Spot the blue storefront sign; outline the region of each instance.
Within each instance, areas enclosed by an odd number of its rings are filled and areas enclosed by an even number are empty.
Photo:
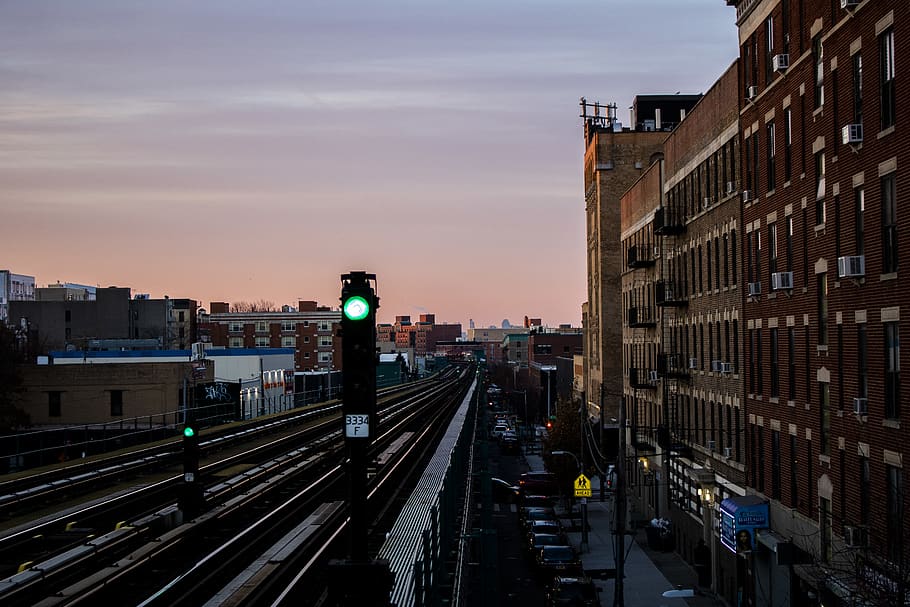
[[[733,552],[755,549],[756,545],[756,531],[760,529],[767,529],[769,525],[769,507],[767,501],[755,495],[748,495],[729,498],[722,501],[720,506],[721,514],[721,522],[720,537],[721,543]]]

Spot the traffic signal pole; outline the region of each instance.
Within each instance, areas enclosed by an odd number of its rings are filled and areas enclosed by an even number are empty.
[[[346,463],[350,512],[349,525],[349,559],[330,561],[330,601],[332,605],[345,606],[349,605],[384,607],[389,605],[393,579],[387,561],[371,560],[368,551],[369,519],[367,509],[367,490],[369,449],[378,427],[376,403],[376,309],[380,306],[374,287],[377,276],[360,271],[341,275],[342,285],[341,299],[342,375],[343,397],[342,408],[343,428],[347,454]]]

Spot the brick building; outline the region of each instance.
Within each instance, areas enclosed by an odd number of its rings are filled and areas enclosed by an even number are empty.
[[[341,342],[337,335],[341,320],[341,312],[325,306],[320,306],[314,301],[299,301],[297,308],[279,312],[230,312],[229,304],[222,302],[211,302],[210,312],[202,322],[213,346],[233,348],[295,348],[295,371],[329,371],[342,369]]]
[[[748,412],[747,457],[750,487],[771,502],[771,529],[809,555],[823,576],[778,566],[759,550],[754,591],[759,600],[777,600],[760,594],[771,585],[796,588],[791,600],[813,605],[813,595],[826,604],[843,604],[862,596],[874,603],[905,604],[910,525],[905,524],[903,454],[908,448],[908,434],[902,431],[899,337],[909,318],[901,305],[910,285],[908,273],[899,271],[900,253],[908,250],[908,215],[899,203],[908,189],[897,168],[907,163],[908,140],[900,134],[910,120],[910,90],[895,87],[895,64],[910,56],[910,5],[905,1],[735,1],[740,43],[740,120],[743,145],[744,294],[746,407]]]
[[[587,302],[583,305],[585,366],[584,375],[589,415],[599,418],[602,401],[607,419],[617,418],[623,385],[623,360],[617,354],[623,346],[621,295],[621,275],[624,264],[624,254],[620,247],[620,197],[652,162],[654,154],[659,152],[668,132],[685,112],[698,100],[699,96],[684,95],[667,100],[668,109],[662,112],[660,104],[651,99],[636,114],[637,128],[623,127],[613,114],[615,108],[589,103],[582,99],[585,144],[584,175],[587,245]],[[669,108],[677,109],[675,115]],[[593,107],[594,115],[588,114]]]
[[[672,521],[679,552],[693,562],[697,541],[704,540],[715,554],[713,573],[715,591],[733,604],[735,595],[736,556],[719,552],[713,524],[713,502],[746,494],[743,431],[745,420],[742,392],[739,327],[742,299],[737,264],[741,214],[738,191],[738,70],[735,62],[717,81],[666,140],[651,166],[621,198],[621,235],[625,266],[622,274],[624,391],[633,457],[638,464],[628,471],[632,497],[643,519],[662,517]],[[657,472],[668,482],[654,482]]]
[[[454,341],[461,337],[461,324],[436,323],[435,314],[420,314],[418,322],[412,322],[410,316],[406,315],[397,316],[394,324],[381,324],[377,326],[377,342],[394,342],[396,351],[413,351],[415,355],[420,357],[435,353],[438,341]]]

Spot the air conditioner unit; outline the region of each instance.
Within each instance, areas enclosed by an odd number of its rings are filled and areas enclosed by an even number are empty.
[[[842,127],[842,142],[845,144],[855,144],[862,143],[863,139],[863,127],[861,123],[857,123],[853,124],[848,124]]]
[[[776,272],[771,275],[772,290],[793,289],[793,272]]]
[[[661,252],[660,246],[656,244],[653,248],[653,256],[656,258],[660,256]]]
[[[719,360],[714,360],[711,364],[711,370],[715,372],[721,372],[723,368],[723,361]]]
[[[716,441],[714,440],[709,440],[708,443],[707,447],[709,451],[716,451]]]
[[[724,455],[727,459],[732,457],[732,447],[727,446],[729,447],[724,447]]]
[[[854,414],[859,415],[867,415],[868,407],[868,399],[866,398],[857,397],[853,399],[854,410]]]
[[[789,54],[779,54],[772,57],[772,62],[774,71],[782,71],[786,70],[789,66]]]
[[[865,275],[865,270],[864,255],[858,256],[846,256],[838,258],[838,275],[840,278],[849,277],[861,277]]]
[[[846,9],[855,7],[859,4],[861,0],[841,0],[840,4],[842,9]]]
[[[742,200],[744,203],[749,202],[752,200],[752,192],[749,190],[743,190],[742,195]]]
[[[868,537],[867,528],[862,526],[852,526],[844,525],[844,538],[845,544],[849,547],[865,547],[868,543]]]
[[[747,92],[746,97],[748,100],[752,100],[756,98],[758,93],[758,87],[754,85],[747,87]]]
[[[732,181],[728,181],[726,184],[726,192],[727,194],[731,194],[734,192],[735,188],[735,183]]]
[[[754,282],[752,283],[748,283],[748,289],[750,297],[755,297],[761,295],[761,282]]]
[[[651,383],[656,383],[658,380],[658,371],[654,370],[650,371],[649,372],[649,379]]]
[[[697,358],[693,357],[689,358],[688,367],[691,370],[697,369]]]
[[[730,374],[733,373],[733,364],[731,363],[725,362],[722,366],[721,372],[726,374]]]
[[[712,198],[710,197],[705,197],[703,200],[703,208],[705,209],[709,208],[712,203]]]

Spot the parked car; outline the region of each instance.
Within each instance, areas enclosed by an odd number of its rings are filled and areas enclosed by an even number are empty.
[[[532,507],[522,507],[519,512],[520,523],[527,532],[529,526],[532,521],[557,521],[556,513],[552,507],[547,507],[536,506]]]
[[[558,495],[559,489],[556,475],[552,473],[543,471],[532,471],[520,475],[519,480],[519,487],[522,493],[531,493],[539,495]]]
[[[537,554],[536,561],[538,570],[543,577],[548,579],[557,575],[583,575],[582,564],[573,547],[568,545],[562,546],[542,546]]]
[[[520,453],[520,445],[518,439],[514,434],[506,433],[500,439],[500,451],[503,453],[516,454]]]
[[[601,604],[597,593],[601,591],[589,577],[572,577],[556,576],[553,580],[552,584],[547,593],[547,607],[592,607]]]
[[[528,536],[528,540],[526,548],[532,560],[536,561],[537,556],[540,550],[544,546],[563,546],[568,543],[567,536],[561,532],[559,533],[532,533]]]
[[[496,424],[490,433],[493,437],[498,439],[500,437],[509,430],[509,427],[503,424]]]
[[[531,535],[538,534],[548,534],[565,536],[564,531],[558,521],[554,520],[535,520],[529,522],[525,529],[526,536],[530,542]]]
[[[554,495],[542,495],[532,494],[521,494],[519,501],[522,507],[555,507],[559,498]]]

